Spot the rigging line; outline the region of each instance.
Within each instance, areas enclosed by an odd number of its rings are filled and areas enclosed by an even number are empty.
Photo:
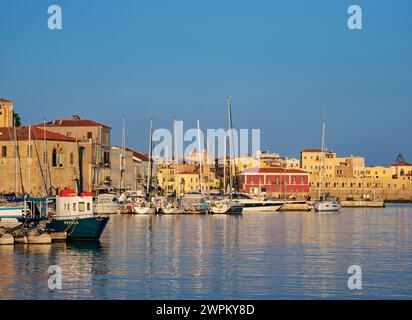
[[[40,171],[43,181],[45,189],[45,193],[47,197],[49,195],[47,187],[47,182],[45,177],[44,174],[40,159],[38,152],[37,146],[34,139],[33,144],[35,149],[36,155],[37,158]]]

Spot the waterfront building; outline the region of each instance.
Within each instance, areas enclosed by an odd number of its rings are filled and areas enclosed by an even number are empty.
[[[2,98],[0,98],[0,127],[13,127],[13,115],[14,109],[13,102]]]
[[[328,151],[323,152],[319,149],[306,149],[301,152],[301,163],[300,167],[312,175],[319,175],[323,171],[324,177],[338,177],[343,178],[362,177],[365,167],[365,159],[362,157],[337,157],[336,152]]]
[[[171,194],[175,191],[177,195],[187,193],[200,191],[200,182],[199,165],[193,164],[177,164],[176,166],[163,164],[157,168],[157,178],[159,186],[166,194]],[[213,168],[209,165],[204,165],[202,173],[202,190],[206,192],[213,189],[218,189],[221,185],[220,179],[216,178]],[[176,174],[173,173],[176,167]]]
[[[79,145],[83,160],[81,164],[83,173],[81,184],[84,191],[92,191],[97,188],[105,186],[105,180],[110,174],[110,135],[111,127],[97,122],[93,120],[82,119],[77,115],[73,115],[71,120],[54,120],[38,124],[37,127],[69,137],[79,140]]]
[[[300,169],[293,169],[278,167],[274,167],[270,168],[258,168],[246,169],[239,173],[240,191],[243,192],[255,194],[263,194],[278,197],[288,196],[289,197],[302,198],[309,194],[310,188],[309,173]]]
[[[149,159],[147,155],[137,152],[130,148],[125,148],[124,151],[121,147],[113,146],[110,149],[110,170],[109,174],[105,179],[105,184],[115,189],[138,190],[142,185],[146,185],[148,172]],[[156,177],[156,166],[154,163],[152,176]]]
[[[301,152],[301,168],[310,172],[310,196],[314,199],[318,197],[318,191],[322,183],[322,192],[329,193],[330,196],[339,198],[341,200],[351,199],[356,200],[412,200],[412,164],[403,162],[392,164],[388,167],[379,166],[373,167],[369,166],[365,166],[365,159],[361,157],[337,157],[336,153],[327,151],[322,153],[320,149],[307,149]],[[323,164],[325,167],[324,177],[320,177],[321,171]]]
[[[79,147],[77,139],[49,131],[45,131],[36,127],[2,127],[0,130],[0,193],[17,193],[19,194],[28,193],[34,196],[43,196],[48,193],[53,194],[59,189],[69,188],[70,189],[76,189],[76,179],[80,179],[82,175],[82,171],[78,164],[82,161],[82,155],[79,151]]]

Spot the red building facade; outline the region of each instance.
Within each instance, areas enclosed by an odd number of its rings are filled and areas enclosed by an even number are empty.
[[[281,194],[286,192],[288,194],[306,194],[310,192],[309,177],[309,173],[300,169],[285,169],[280,167],[278,168],[259,168],[247,169],[239,173],[240,187],[242,192],[257,194],[267,193],[274,194]]]

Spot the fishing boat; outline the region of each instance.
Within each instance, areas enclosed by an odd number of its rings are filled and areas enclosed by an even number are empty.
[[[99,240],[110,218],[108,216],[94,215],[93,210],[93,197],[92,193],[83,192],[78,195],[72,190],[61,190],[60,195],[55,198],[55,212],[50,215],[49,220],[46,224],[46,230],[53,232],[66,232],[68,240]]]
[[[23,217],[18,221],[25,224],[36,224],[45,221],[45,231],[49,233],[58,233],[63,232],[67,234],[67,240],[99,240],[109,220],[109,217],[100,215],[96,216],[93,212],[93,198],[92,193],[86,193],[84,192],[77,195],[74,190],[66,189],[60,191],[59,195],[53,198],[29,198],[25,199],[27,211]]]
[[[325,111],[323,116],[322,137],[322,145],[321,152],[323,159],[323,163],[320,174],[320,181],[318,193],[318,201],[315,202],[313,209],[317,212],[334,212],[336,213],[340,211],[341,205],[334,199],[330,200],[324,193],[322,196],[322,191],[324,178],[325,174],[325,156],[326,148],[325,150],[326,130],[326,116]]]

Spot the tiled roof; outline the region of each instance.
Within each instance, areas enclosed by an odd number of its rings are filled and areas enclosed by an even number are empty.
[[[149,161],[149,157],[145,154],[138,152],[130,148],[126,148],[126,150],[133,152],[133,156],[141,160],[141,161],[145,161],[147,162]]]
[[[93,120],[81,119],[79,120],[56,120],[50,121],[45,123],[46,128],[47,127],[97,127],[105,127],[110,129],[112,128],[108,126],[97,122]],[[40,123],[41,124],[35,125],[38,127],[42,127],[44,124]]]
[[[37,127],[31,127],[31,140],[42,140],[45,138],[49,141],[66,141],[73,142],[78,141],[74,138],[48,131],[45,131]],[[0,127],[0,141],[12,141],[14,138],[14,129],[11,127]],[[17,136],[17,140],[22,141],[29,140],[29,127],[17,127],[16,130]]]
[[[11,103],[12,101],[2,98],[0,98],[0,102],[6,102]]]
[[[249,173],[285,173],[283,172],[290,173],[302,173],[306,174],[309,173],[305,171],[300,169],[290,168],[285,169],[282,167],[274,167],[270,168],[252,168],[243,170],[240,174]]]
[[[412,166],[412,164],[411,164],[407,162],[401,162],[399,163],[391,164],[391,166],[396,166],[394,167],[399,166]]]

